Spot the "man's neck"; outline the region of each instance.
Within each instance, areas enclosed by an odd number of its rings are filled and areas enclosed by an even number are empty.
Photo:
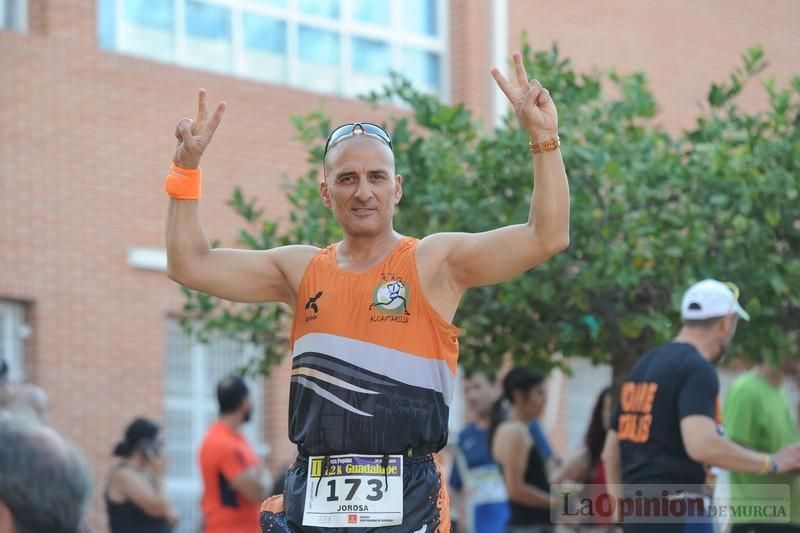
[[[475,422],[476,427],[480,429],[488,429],[490,425],[490,419],[489,415],[481,415],[483,416],[478,416]]]
[[[714,352],[718,349],[714,340],[709,338],[701,328],[690,328],[683,326],[673,341],[692,345],[701,355],[705,359],[711,363],[714,357]]]
[[[780,388],[782,384],[783,375],[781,370],[773,366],[767,362],[763,362],[755,368],[755,372],[766,381],[776,388]]]
[[[218,421],[228,427],[233,431],[237,431],[241,423],[240,417],[236,414],[223,414],[219,416]]]
[[[387,231],[377,236],[363,237],[350,236],[346,235],[336,249],[336,256],[339,266],[347,270],[360,270],[364,268],[369,268],[389,255],[401,238],[390,226]]]

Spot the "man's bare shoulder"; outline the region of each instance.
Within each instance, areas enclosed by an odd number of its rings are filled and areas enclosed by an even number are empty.
[[[303,276],[311,260],[320,252],[321,248],[311,245],[285,245],[268,251],[272,256],[274,262],[283,274],[289,285],[293,294],[297,293]]]
[[[463,239],[466,234],[462,233],[445,232],[431,234],[421,239],[418,244],[416,256],[418,265],[424,270],[429,270],[433,272],[439,272],[441,268],[447,260],[451,252]]]
[[[285,245],[268,250],[267,252],[284,272],[288,273],[289,270],[301,269],[301,274],[313,257],[320,252],[321,248],[311,245]]]
[[[460,232],[440,232],[431,234],[422,238],[418,244],[418,248],[426,253],[441,254],[446,255],[450,248],[461,242],[468,234]]]
[[[279,256],[289,259],[310,259],[320,252],[321,248],[316,246],[300,244],[301,245],[287,245],[274,248],[268,251],[278,256]]]

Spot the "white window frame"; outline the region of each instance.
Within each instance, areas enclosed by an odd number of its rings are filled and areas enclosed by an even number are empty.
[[[402,73],[402,48],[409,46],[437,54],[439,58],[439,79],[438,96],[447,100],[450,94],[449,39],[449,0],[437,0],[437,37],[410,33],[403,28],[403,0],[390,0],[390,27],[373,25],[352,19],[352,0],[341,0],[341,12],[339,18],[334,20],[305,13],[299,9],[299,0],[288,0],[285,8],[256,3],[249,0],[197,0],[207,4],[231,9],[232,22],[231,26],[232,70],[230,74],[244,78],[252,78],[251,74],[245,71],[243,27],[241,23],[243,11],[270,17],[286,23],[287,39],[286,45],[287,73],[285,84],[307,90],[315,90],[300,84],[298,46],[299,25],[304,25],[337,33],[342,42],[339,69],[341,84],[339,94],[350,97],[359,96],[351,85],[352,65],[351,37],[361,37],[388,43],[391,48],[391,59],[390,70]],[[175,63],[184,65],[189,63],[184,22],[186,0],[174,0]],[[120,50],[120,26],[124,24],[123,11],[124,0],[114,0],[115,27],[113,49]]]
[[[9,30],[22,32],[27,31],[27,0],[0,0],[0,30]]]
[[[457,443],[458,439],[458,435],[465,426],[466,413],[465,388],[465,373],[462,366],[457,367],[456,381],[449,407],[448,432],[448,443]]]
[[[1,353],[4,357],[9,368],[8,379],[13,382],[25,382],[26,374],[25,347],[25,340],[30,334],[30,329],[25,323],[25,306],[21,303],[5,300],[0,300],[0,343],[2,347]]]
[[[584,446],[583,441],[592,415],[593,409],[600,392],[606,387],[612,385],[612,367],[607,364],[594,364],[590,359],[582,357],[569,357],[567,362],[572,374],[569,378],[564,379],[564,373],[558,372],[566,383],[548,395],[548,410],[552,405],[552,415],[545,426],[546,431],[552,430],[558,421],[559,401],[562,386],[566,386],[566,416],[562,419],[566,425],[567,450],[580,450]]]
[[[165,424],[167,411],[176,410],[190,413],[191,418],[192,468],[192,475],[177,477],[168,473],[165,483],[166,490],[174,503],[190,497],[194,503],[188,516],[183,512],[176,533],[195,533],[202,517],[200,508],[203,486],[198,460],[200,446],[209,426],[207,422],[209,413],[217,414],[216,382],[210,382],[207,372],[210,358],[221,356],[214,353],[213,341],[209,343],[190,341],[189,355],[191,363],[190,375],[185,377],[191,384],[191,396],[179,397],[170,396],[167,382],[169,365],[165,363]],[[252,421],[242,426],[241,430],[259,458],[265,457],[271,451],[266,438],[266,426],[263,400],[265,396],[264,379],[260,377],[256,380],[247,378],[254,409],[254,416]],[[243,345],[243,359],[251,360],[259,356],[255,347]],[[170,329],[180,327],[175,319],[168,319],[165,332],[168,340]],[[166,342],[165,351],[165,358],[170,358],[169,346]],[[167,441],[166,446],[169,454],[171,442]],[[188,509],[179,507],[179,513]]]

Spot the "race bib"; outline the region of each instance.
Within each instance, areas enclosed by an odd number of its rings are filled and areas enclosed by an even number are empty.
[[[505,503],[508,499],[505,484],[499,467],[495,464],[477,466],[470,469],[471,481],[471,503],[474,505],[480,505],[494,503]]]
[[[401,525],[403,520],[403,455],[391,455],[384,469],[383,456],[365,455],[340,455],[328,457],[327,466],[323,457],[309,457],[306,497],[302,525],[320,527],[368,527],[372,528]]]

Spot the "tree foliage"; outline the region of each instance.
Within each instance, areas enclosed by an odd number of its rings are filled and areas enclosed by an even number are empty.
[[[562,150],[570,179],[572,207],[570,250],[508,283],[468,291],[455,319],[462,330],[462,365],[474,368],[497,368],[504,353],[518,361],[539,366],[555,365],[554,352],[612,362],[617,379],[639,354],[674,334],[679,326],[678,305],[681,293],[691,282],[708,277],[734,281],[742,288],[742,302],[754,320],[740,328],[734,348],[739,354],[777,359],[797,356],[800,318],[800,172],[800,76],[784,88],[772,80],[763,83],[770,105],[762,112],[745,112],[735,102],[743,87],[766,66],[759,47],[748,50],[728,81],[711,84],[706,105],[692,128],[673,135],[658,124],[657,106],[643,73],[593,72],[579,74],[555,46],[547,51],[523,50],[526,66],[552,93],[559,110]],[[368,98],[376,104],[399,103],[408,109],[390,121],[398,172],[404,176],[405,195],[396,214],[395,227],[402,233],[420,237],[438,231],[480,231],[527,220],[533,170],[526,137],[511,114],[499,127],[487,132],[462,104],[450,105],[416,90],[399,76]],[[237,237],[238,245],[259,250],[287,243],[325,244],[341,239],[341,231],[318,197],[323,144],[332,124],[321,110],[294,119],[299,141],[308,149],[308,173],[287,181],[288,219],[279,222],[265,214],[238,188],[229,202],[246,224]],[[232,306],[186,290],[186,315],[201,334],[218,330],[264,347],[262,370],[268,370],[285,352],[289,310],[279,305]]]

